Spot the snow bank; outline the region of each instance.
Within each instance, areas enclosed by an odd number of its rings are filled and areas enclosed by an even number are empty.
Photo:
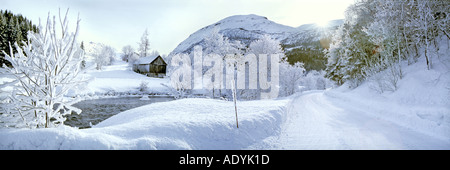
[[[450,142],[450,81],[449,70],[450,62],[442,60],[435,62],[432,70],[427,70],[424,60],[408,66],[405,62],[402,66],[404,77],[398,83],[399,89],[393,92],[385,92],[381,94],[370,88],[370,84],[366,83],[355,89],[351,90],[343,86],[337,89],[326,91],[325,94],[330,97],[336,98],[343,105],[353,103],[353,107],[361,110],[361,113],[367,113],[382,119],[390,121],[415,131],[424,133]]]
[[[191,98],[167,102],[155,103],[126,111],[112,117],[89,129],[79,129],[68,127],[49,129],[0,129],[0,149],[244,149],[268,137],[279,134],[288,99],[276,100],[243,101],[238,103],[239,130],[236,126],[233,102],[209,99],[201,99]]]

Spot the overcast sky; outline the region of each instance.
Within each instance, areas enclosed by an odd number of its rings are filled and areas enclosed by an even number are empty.
[[[305,24],[319,22],[325,20],[344,19],[344,10],[355,0],[0,0],[0,10],[11,10],[15,15],[19,13],[30,19],[37,25],[40,17],[44,22],[49,12],[53,15],[57,15],[60,7],[62,12],[69,8],[70,23],[75,23],[78,13],[81,19],[79,41],[104,43],[113,47],[120,53],[123,46],[130,45],[137,49],[137,44],[145,29],[148,29],[149,37],[152,50],[156,50],[163,54],[168,54],[182,41],[195,31],[229,16],[236,15],[254,14],[264,16],[277,23],[295,27]]]

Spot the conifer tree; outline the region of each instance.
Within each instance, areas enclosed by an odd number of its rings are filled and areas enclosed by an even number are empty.
[[[5,10],[6,11],[0,10],[0,68],[4,64],[11,67],[11,63],[4,58],[2,51],[9,52],[9,44],[14,45],[12,44],[18,43],[19,46],[23,46],[27,38],[28,31],[39,32],[36,26],[32,24],[33,23],[21,15],[15,15],[9,11]],[[15,53],[19,52],[14,47],[13,52]]]

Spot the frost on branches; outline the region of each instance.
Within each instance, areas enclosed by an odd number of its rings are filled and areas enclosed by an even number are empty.
[[[39,33],[28,33],[28,42],[23,47],[19,47],[16,42],[14,45],[18,52],[13,54],[13,47],[10,46],[10,55],[3,51],[5,58],[12,63],[12,67],[10,68],[4,66],[1,70],[1,74],[10,75],[16,79],[11,83],[15,85],[11,95],[2,108],[1,122],[6,126],[13,127],[46,128],[62,125],[66,118],[63,116],[69,114],[73,111],[79,114],[82,111],[72,106],[78,100],[74,99],[63,98],[69,89],[82,82],[78,76],[80,72],[82,59],[82,51],[80,47],[76,42],[79,20],[77,21],[77,25],[75,33],[69,33],[68,29],[67,10],[65,18],[59,17],[60,24],[56,25],[56,19],[48,17],[45,29],[40,26]],[[54,28],[58,26],[58,32]]]

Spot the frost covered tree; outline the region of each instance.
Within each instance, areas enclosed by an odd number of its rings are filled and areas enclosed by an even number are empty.
[[[385,0],[383,1],[377,1],[377,6],[375,6],[376,14],[374,20],[370,25],[366,31],[371,36],[371,40],[377,47],[375,52],[379,55],[379,60],[371,63],[370,69],[372,76],[370,80],[373,89],[379,92],[396,90],[398,80],[402,78],[401,61],[406,59],[409,64],[416,62],[420,56],[424,56],[424,60],[428,69],[432,69],[433,56],[439,56],[439,47],[437,41],[444,39],[450,40],[446,31],[449,27],[448,24],[449,18],[446,12],[450,10],[450,2],[439,0],[418,0],[414,1],[400,0]]]
[[[240,41],[230,41],[227,36],[226,38],[223,34],[219,33],[219,28],[215,27],[211,33],[205,38],[205,45],[202,56],[205,57],[209,56],[213,54],[220,56],[222,61],[219,62],[223,63],[228,64],[229,68],[233,67],[235,69],[228,69],[229,72],[233,70],[233,76],[236,69],[237,69],[231,60],[235,61],[235,56],[243,56],[245,47]],[[218,88],[212,88],[211,93],[214,98],[217,93],[221,97],[227,97],[232,98],[233,94],[233,90],[221,90],[225,88],[231,89],[231,86],[227,86],[221,83]],[[192,63],[194,67],[192,68],[197,68],[203,64],[205,58],[203,58],[202,61],[195,61]],[[205,67],[200,70],[194,70],[194,72],[197,72],[197,77],[201,71],[201,75],[205,74],[209,69]],[[227,73],[224,71],[222,77],[225,77]],[[235,83],[237,78],[233,77]],[[197,48],[197,51],[202,50]],[[227,57],[227,55],[231,56],[233,57]],[[230,81],[226,83],[231,83]]]
[[[79,77],[82,54],[80,46],[76,41],[78,31],[79,19],[75,31],[70,34],[68,24],[67,11],[64,19],[59,15],[59,25],[56,25],[56,17],[52,18],[48,17],[45,27],[40,27],[40,33],[34,33],[30,32],[28,35],[28,42],[24,42],[24,46],[20,47],[17,43],[13,44],[18,53],[13,53],[13,47],[10,47],[9,55],[4,51],[5,57],[13,66],[13,68],[3,67],[0,73],[12,76],[15,80],[9,84],[15,85],[12,93],[2,109],[3,114],[1,118],[3,122],[9,122],[8,126],[19,127],[42,128],[47,128],[62,125],[66,118],[63,116],[69,114],[73,111],[79,114],[82,111],[72,106],[77,100],[70,98],[63,98],[67,91],[82,82]],[[55,27],[61,28],[57,31]]]
[[[376,12],[374,16],[374,20],[368,27],[366,31],[370,37],[370,41],[376,46],[373,52],[378,57],[370,59],[368,63],[369,66],[366,70],[368,79],[371,87],[375,87],[376,91],[382,92],[388,89],[393,91],[396,90],[398,81],[402,76],[401,64],[400,63],[402,60],[407,58],[409,45],[411,39],[409,22],[413,18],[405,11],[408,11],[408,5],[407,1],[400,1],[386,0],[378,3],[375,7]],[[391,71],[382,71],[386,69]]]
[[[139,44],[139,48],[138,50],[140,57],[145,57],[149,55],[150,45],[149,39],[148,37],[148,33],[147,29],[146,29],[141,37]]]
[[[329,80],[324,77],[325,73],[324,71],[320,71],[312,70],[301,79],[300,84],[302,87],[301,91],[314,90],[323,90],[333,85],[329,82]]]
[[[303,63],[298,62],[293,65],[289,64],[286,60],[282,60],[280,64],[280,96],[287,96],[291,95],[300,90],[300,83],[301,81],[304,77],[305,71],[306,71],[303,65]]]
[[[172,57],[172,60],[170,64],[172,68],[177,68],[171,71],[171,80],[170,85],[169,85],[162,83],[160,84],[168,88],[168,92],[177,99],[184,98],[192,94],[191,77],[191,70],[192,72],[191,61],[188,55],[183,53],[181,54],[177,54]],[[181,62],[182,64],[179,63]]]
[[[417,0],[415,1],[409,1],[406,5],[406,9],[408,9],[403,12],[412,16],[408,23],[409,23],[408,35],[411,36],[411,40],[415,42],[416,48],[423,49],[423,54],[425,57],[425,61],[427,65],[427,69],[432,69],[432,56],[433,51],[438,55],[438,51],[439,49],[437,41],[442,37],[448,41],[450,38],[447,31],[450,29],[449,23],[448,25],[449,19],[450,1],[442,0]]]
[[[97,70],[101,70],[103,66],[110,65],[114,60],[116,54],[114,48],[113,48],[109,46],[103,46],[101,49],[101,51],[95,54],[94,55],[95,62],[96,64],[96,68]]]
[[[223,34],[219,33],[219,28],[215,27],[209,35],[205,37],[205,41],[204,52],[206,54],[210,54],[212,53],[217,54],[221,56],[224,56],[228,54],[239,54],[244,53],[241,51],[245,49],[245,48],[243,44],[239,41],[230,41],[227,36],[226,38]]]
[[[84,43],[82,40],[80,47],[81,48],[80,52],[82,53],[81,56],[82,54],[82,59],[81,66],[79,66],[83,69],[86,68],[86,57],[85,53],[86,55],[84,44]]]
[[[278,62],[283,61],[285,55],[281,45],[280,41],[277,40],[268,35],[263,35],[261,38],[250,43],[247,49],[246,54],[253,54],[258,56],[259,66],[259,71],[257,72],[257,76],[260,80],[263,76],[267,77],[264,79],[268,80],[275,76],[279,76],[280,79],[284,79],[282,72],[278,71],[280,75],[271,75],[272,71],[271,69],[272,67],[271,62],[267,63],[265,68],[261,68],[261,62],[270,60],[262,60],[262,56],[263,57],[271,58],[271,55],[278,55]],[[260,85],[256,90],[244,90],[241,92],[243,96],[250,99],[254,99],[260,96],[263,90]],[[271,86],[272,90],[278,87]],[[280,66],[283,67],[283,64]],[[284,87],[279,87],[282,88]]]
[[[123,52],[122,59],[124,61],[129,62],[129,60],[135,52],[134,48],[130,45],[126,45],[128,46],[124,46],[122,49],[122,54]]]
[[[161,54],[156,50],[152,50],[149,54],[149,56],[157,56]]]
[[[347,9],[344,25],[339,28],[333,37],[330,47],[326,52],[328,59],[326,74],[327,77],[341,84],[348,81],[351,86],[355,87],[367,79],[372,77],[372,81],[377,83],[376,87],[389,87],[385,89],[376,88],[381,92],[387,90],[395,90],[397,81],[402,78],[401,61],[407,60],[409,64],[416,62],[422,55],[428,69],[432,69],[433,57],[435,56],[439,57],[439,45],[438,41],[449,40],[448,29],[449,31],[449,19],[450,1],[440,0],[359,0]]]
[[[251,53],[259,55],[260,54],[275,54],[284,53],[283,49],[282,49],[280,41],[277,40],[272,38],[270,35],[264,34],[261,38],[250,43],[249,47],[248,48],[247,53]]]
[[[375,12],[374,7],[377,4],[372,0],[362,0],[350,6],[345,13],[345,21],[343,25],[339,27],[336,33],[333,37],[330,47],[326,52],[326,56],[328,60],[326,71],[327,72],[326,76],[342,85],[345,82],[349,82],[350,87],[356,87],[364,81],[367,77],[367,69],[369,61],[375,57],[372,52],[375,46],[370,40],[370,36],[364,31],[369,24],[373,22]]]

